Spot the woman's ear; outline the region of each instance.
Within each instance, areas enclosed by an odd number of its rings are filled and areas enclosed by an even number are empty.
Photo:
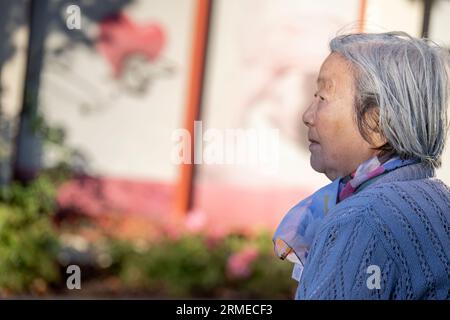
[[[380,132],[371,131],[370,143],[374,146],[373,147],[378,149],[381,148],[387,144],[388,142],[385,136]]]
[[[382,131],[380,126],[379,115],[379,107],[373,107],[368,110],[364,116],[364,126],[367,130],[365,131],[367,135],[368,141],[372,146],[374,148],[380,148],[387,144],[388,142]]]

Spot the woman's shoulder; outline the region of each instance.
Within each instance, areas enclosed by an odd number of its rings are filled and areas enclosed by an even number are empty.
[[[362,257],[355,265],[361,265],[361,261],[366,261],[370,264],[385,265],[384,261],[390,261],[402,277],[394,280],[411,285],[414,290],[414,296],[421,297],[429,288],[436,296],[445,297],[448,286],[447,274],[450,268],[450,192],[448,187],[441,181],[435,178],[424,179],[405,181],[395,181],[378,185],[367,189],[344,200],[329,212],[324,222],[320,227],[315,237],[313,247],[317,249],[313,256],[328,255],[337,261],[341,261],[347,269],[354,272],[356,257]],[[435,282],[435,286],[428,285]],[[348,256],[348,259],[341,258]]]
[[[435,178],[428,178],[424,179],[403,181],[392,181],[388,183],[378,183],[344,200],[331,210],[324,221],[323,227],[338,224],[348,223],[354,220],[363,219],[370,225],[384,233],[386,228],[390,230],[397,231],[401,233],[399,228],[414,229],[423,227],[423,226],[443,232],[450,238],[450,188],[440,180]]]
[[[357,221],[363,221],[367,229],[372,231],[389,247],[410,247],[410,244],[418,244],[422,247],[430,247],[441,252],[446,247],[450,252],[450,188],[436,177],[416,180],[400,181],[393,181],[386,183],[380,183],[348,198],[333,209],[319,230],[325,232],[334,226],[340,226]]]

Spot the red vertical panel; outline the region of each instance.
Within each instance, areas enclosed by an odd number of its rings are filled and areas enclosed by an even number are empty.
[[[191,164],[181,164],[179,170],[179,177],[177,182],[174,211],[174,216],[176,219],[183,218],[189,209],[191,203],[192,189],[192,182],[194,170],[193,160],[194,156],[194,122],[198,117],[200,109],[202,90],[202,84],[204,69],[204,64],[206,56],[206,51],[208,27],[211,2],[210,0],[196,0],[196,14],[194,26],[191,57],[185,111],[184,128],[189,131],[191,138]]]

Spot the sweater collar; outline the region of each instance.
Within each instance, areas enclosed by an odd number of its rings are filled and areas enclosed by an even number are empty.
[[[412,164],[406,166],[400,167],[395,170],[389,172],[384,175],[365,188],[367,189],[371,188],[383,183],[389,183],[399,181],[403,181],[418,180],[423,179],[432,178],[436,177],[435,169],[431,166],[423,162]]]

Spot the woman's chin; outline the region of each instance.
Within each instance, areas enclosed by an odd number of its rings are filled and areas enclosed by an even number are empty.
[[[313,153],[311,153],[310,160],[310,164],[313,170],[320,173],[324,173],[323,166],[321,160]]]
[[[337,175],[336,174],[326,170],[322,162],[319,158],[312,154],[311,155],[310,160],[310,164],[313,170],[319,173],[324,174],[326,175],[328,179],[332,181],[337,178]]]

